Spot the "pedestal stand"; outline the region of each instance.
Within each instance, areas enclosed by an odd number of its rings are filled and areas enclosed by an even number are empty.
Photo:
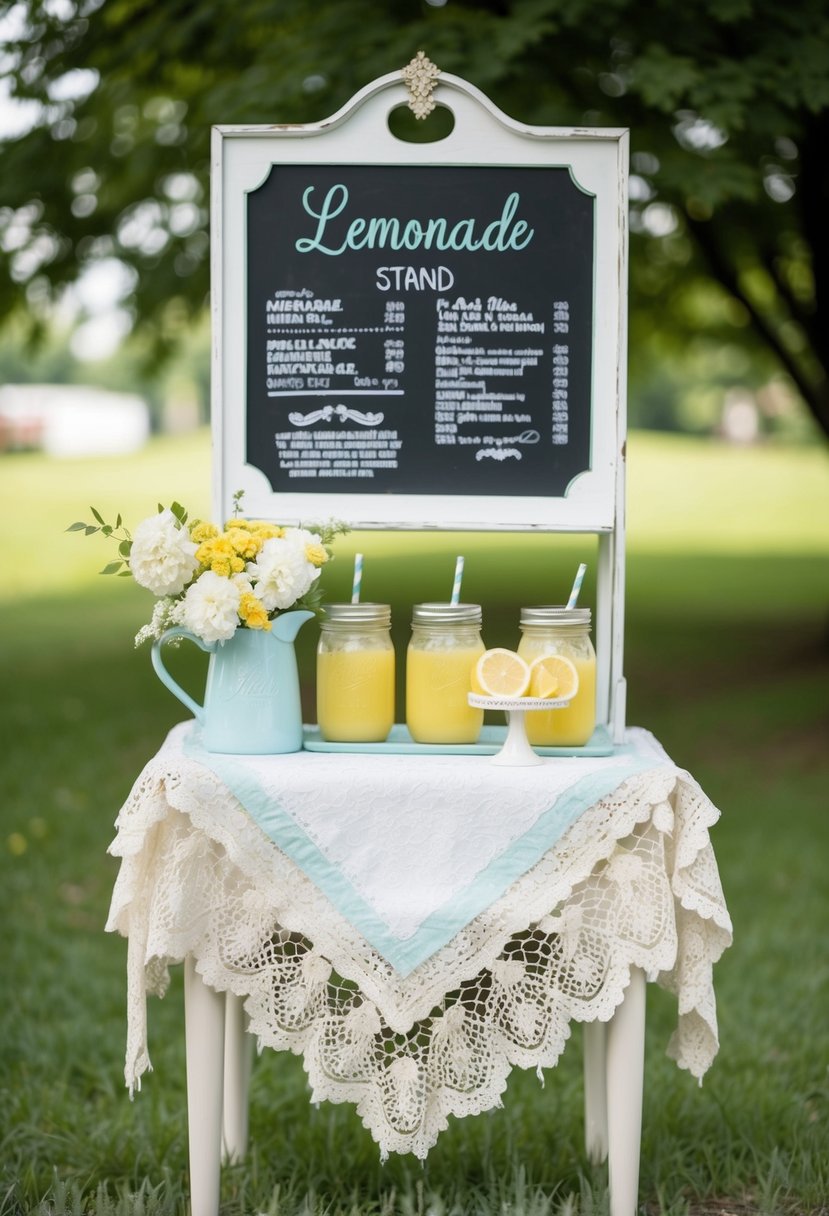
[[[487,710],[502,710],[506,712],[508,727],[506,739],[500,751],[490,758],[492,764],[504,766],[527,767],[543,763],[543,759],[533,749],[527,740],[525,717],[526,711],[550,710],[568,707],[570,699],[541,698],[537,697],[497,698],[481,694],[469,693],[468,700],[470,706]]]

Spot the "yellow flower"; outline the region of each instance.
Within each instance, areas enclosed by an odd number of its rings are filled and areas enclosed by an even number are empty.
[[[263,538],[253,535],[247,529],[235,526],[228,529],[225,535],[237,555],[249,560],[254,558],[263,544]]]
[[[310,543],[305,546],[305,554],[306,560],[316,567],[320,567],[328,561],[328,554],[323,545],[316,543]]]
[[[261,520],[253,520],[246,523],[247,529],[259,536],[263,540],[275,538],[281,538],[284,534],[284,528],[276,524]]]
[[[238,573],[244,570],[245,564],[244,560],[237,555],[231,542],[226,536],[217,536],[202,543],[196,551],[196,560],[204,567],[223,577],[228,577],[233,573]]]
[[[242,593],[238,611],[240,619],[250,628],[268,631],[273,627],[268,617],[267,612],[261,601],[252,592]]]
[[[219,542],[218,533],[215,537],[211,537],[200,543],[195,555],[197,561],[203,566],[209,568],[216,552]]]
[[[195,521],[190,528],[190,533],[191,539],[195,544],[200,544],[218,536],[218,530],[214,524],[206,521]]]
[[[256,537],[259,542],[259,548],[265,540],[273,538],[281,538],[284,534],[284,528],[271,522],[260,520],[248,520],[243,518],[235,517],[228,520],[225,525],[225,535],[229,535],[237,530],[241,530]]]

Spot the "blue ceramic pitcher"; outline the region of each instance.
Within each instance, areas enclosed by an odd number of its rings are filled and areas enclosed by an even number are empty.
[[[152,648],[152,664],[160,680],[194,715],[202,728],[201,741],[206,750],[213,752],[258,755],[299,751],[302,746],[302,718],[297,665],[293,643],[302,624],[315,614],[307,611],[291,611],[277,616],[270,631],[238,628],[232,638],[224,642],[207,643],[191,632],[179,626],[166,630]],[[200,705],[180,687],[163,665],[162,644],[175,637],[187,638],[210,655],[204,704]]]

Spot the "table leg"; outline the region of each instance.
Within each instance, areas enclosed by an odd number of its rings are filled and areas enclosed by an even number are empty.
[[[607,1073],[606,1069],[607,1051],[607,1025],[599,1020],[583,1024],[585,1127],[585,1145],[588,1158],[592,1164],[602,1164],[608,1157]]]
[[[222,1150],[223,1161],[230,1164],[241,1162],[246,1155],[248,1131],[248,1093],[253,1051],[253,1039],[246,1031],[246,1018],[241,997],[228,992],[225,1003],[224,1079]]]
[[[609,1171],[610,1216],[634,1216],[637,1211],[642,1110],[645,1024],[645,975],[639,968],[632,968],[630,983],[623,1000],[608,1025],[607,1058],[608,1147]]]
[[[185,1025],[191,1216],[218,1216],[220,1189],[220,1155],[222,1123],[225,998],[208,987],[197,973],[194,959],[189,955],[185,962]]]

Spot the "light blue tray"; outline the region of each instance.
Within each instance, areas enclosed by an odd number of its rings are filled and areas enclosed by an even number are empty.
[[[405,724],[395,724],[385,742],[363,743],[328,742],[322,739],[317,726],[307,725],[303,726],[303,747],[309,751],[390,754],[440,754],[493,755],[500,750],[506,737],[506,725],[484,725],[477,744],[420,744],[413,741]],[[540,756],[607,756],[613,754],[613,746],[606,727],[599,725],[588,743],[581,747],[538,747],[534,749]]]

